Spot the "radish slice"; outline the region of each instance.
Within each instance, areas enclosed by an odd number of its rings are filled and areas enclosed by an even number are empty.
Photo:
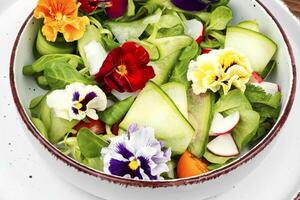
[[[218,156],[227,157],[237,156],[239,155],[239,151],[237,146],[233,138],[230,134],[226,134],[228,135],[224,135],[216,137],[215,139],[208,143],[207,147],[210,152]]]
[[[213,49],[208,48],[204,48],[202,51],[202,54],[206,54],[210,53]]]
[[[266,82],[262,82],[260,83],[251,83],[254,85],[258,87],[260,87],[268,94],[274,95],[278,92],[280,91],[279,87],[280,86],[274,83]]]
[[[90,75],[94,75],[98,73],[101,67],[107,56],[107,53],[103,46],[98,42],[96,40],[92,40],[92,41],[85,46],[84,45],[84,49],[86,56],[87,60],[89,64],[89,69]]]
[[[185,34],[191,37],[195,40],[196,40],[199,45],[203,40],[204,33],[204,28],[202,22],[195,19],[191,19],[193,20],[186,20],[185,23]]]
[[[252,72],[252,77],[251,75],[250,82],[253,83],[262,83],[264,81],[260,75],[256,72]]]
[[[224,118],[220,113],[216,113],[214,116],[211,127],[209,136],[217,136],[221,135],[228,134],[236,127],[240,119],[240,115],[239,112],[236,112]]]

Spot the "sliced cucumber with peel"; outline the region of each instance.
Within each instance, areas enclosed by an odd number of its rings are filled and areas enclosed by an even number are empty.
[[[163,59],[160,59],[154,62],[150,62],[150,64],[149,65],[153,67],[155,73],[155,77],[151,80],[153,81],[157,84],[160,85],[165,83],[168,81],[170,73],[171,73],[173,68],[177,62],[181,52],[179,49],[178,51],[174,52],[168,56]]]
[[[189,151],[194,155],[198,157],[202,157],[205,152],[206,146],[208,142],[210,126],[211,126],[211,122],[213,118],[215,101],[215,97],[213,93],[209,92],[199,95],[195,95],[192,90],[188,90],[188,104],[189,120],[195,128],[196,132],[189,146]]]
[[[188,108],[187,95],[185,87],[185,85],[178,83],[174,82],[170,82],[161,86],[161,88],[172,100],[183,115],[184,117],[188,119]]]
[[[248,20],[240,22],[237,26],[243,28],[251,30],[256,32],[260,32],[259,23],[258,25],[257,21],[253,20]]]
[[[176,105],[170,98],[159,86],[152,82],[149,82],[139,95],[131,107],[124,119],[120,125],[120,129],[127,130],[131,124],[136,123],[141,126],[145,126],[154,128],[156,138],[164,142],[166,147],[170,147],[174,155],[179,155],[183,153],[187,148],[195,132],[192,126],[179,110]]]
[[[193,41],[194,40],[190,37],[186,36],[180,36],[167,37],[156,39],[152,41],[149,41],[153,44],[158,48],[160,56],[160,59],[162,59],[179,50],[181,50],[186,47],[190,45]]]
[[[228,27],[225,42],[225,48],[233,48],[239,51],[245,55],[248,59],[254,71],[259,73],[263,72],[266,67],[270,61],[274,56],[277,50],[277,46],[276,43],[266,36],[260,33],[254,31],[239,27]]]
[[[39,31],[38,34],[36,42],[36,49],[39,54],[43,56],[43,55],[54,54],[71,54],[75,52],[76,48],[76,47],[75,43],[68,43],[64,41],[59,41],[59,39],[58,38],[56,42],[51,42],[47,41],[45,37],[43,36],[41,31]]]
[[[149,54],[150,58],[150,60],[154,61],[159,59],[160,57],[158,49],[155,45],[149,42],[141,40],[130,40],[134,42],[135,42],[144,47]]]

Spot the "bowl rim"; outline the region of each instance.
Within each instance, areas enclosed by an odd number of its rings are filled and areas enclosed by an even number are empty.
[[[11,90],[16,107],[20,116],[27,128],[42,145],[46,149],[56,158],[62,161],[67,165],[74,168],[78,171],[100,179],[106,181],[126,186],[154,188],[176,187],[184,185],[189,185],[202,183],[221,177],[221,176],[229,173],[251,160],[268,146],[278,134],[285,123],[292,108],[296,93],[297,78],[296,65],[293,52],[292,47],[287,36],[280,23],[268,8],[259,0],[255,0],[272,19],[276,24],[281,33],[289,52],[292,68],[292,81],[291,90],[288,97],[287,103],[280,118],[278,119],[276,124],[261,142],[251,149],[245,154],[238,159],[223,167],[201,175],[183,179],[179,179],[160,181],[152,181],[134,180],[116,176],[103,173],[90,168],[80,163],[65,155],[50,143],[43,137],[39,133],[30,120],[25,111],[18,96],[15,80],[14,70],[16,53],[23,32],[33,15],[33,12],[29,15],[21,27],[15,40],[11,55],[9,71],[10,83]]]

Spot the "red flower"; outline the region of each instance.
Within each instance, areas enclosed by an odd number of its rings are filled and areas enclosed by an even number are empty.
[[[143,88],[148,81],[156,76],[152,67],[147,65],[149,62],[149,55],[147,51],[141,46],[134,42],[126,42],[120,47],[113,49],[108,55],[98,73],[95,77],[98,83],[105,83],[105,88],[109,90],[109,91],[113,89],[119,92],[134,92],[138,90]]]
[[[126,13],[128,5],[128,0],[78,0],[81,4],[81,10],[87,14],[94,12],[99,7],[105,8],[106,13],[108,17],[113,18],[117,18],[122,16]]]

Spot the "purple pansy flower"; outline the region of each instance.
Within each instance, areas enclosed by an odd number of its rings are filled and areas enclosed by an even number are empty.
[[[106,108],[107,104],[107,99],[105,94],[98,86],[86,85],[79,83],[73,83],[66,86],[65,90],[56,90],[51,93],[47,96],[47,103],[50,108],[54,109],[56,116],[68,120],[82,120],[87,117],[88,117],[97,121],[98,117],[96,111],[102,111]]]
[[[163,143],[159,141],[155,138],[154,129],[147,127],[138,127],[135,123],[129,127],[127,134],[123,134],[116,137],[110,139],[110,145],[106,148],[102,148],[102,156],[104,164],[103,172],[110,174],[127,178],[137,179],[144,180],[159,180],[163,179],[160,174],[170,171],[166,163],[171,160],[171,148],[165,149]]]

